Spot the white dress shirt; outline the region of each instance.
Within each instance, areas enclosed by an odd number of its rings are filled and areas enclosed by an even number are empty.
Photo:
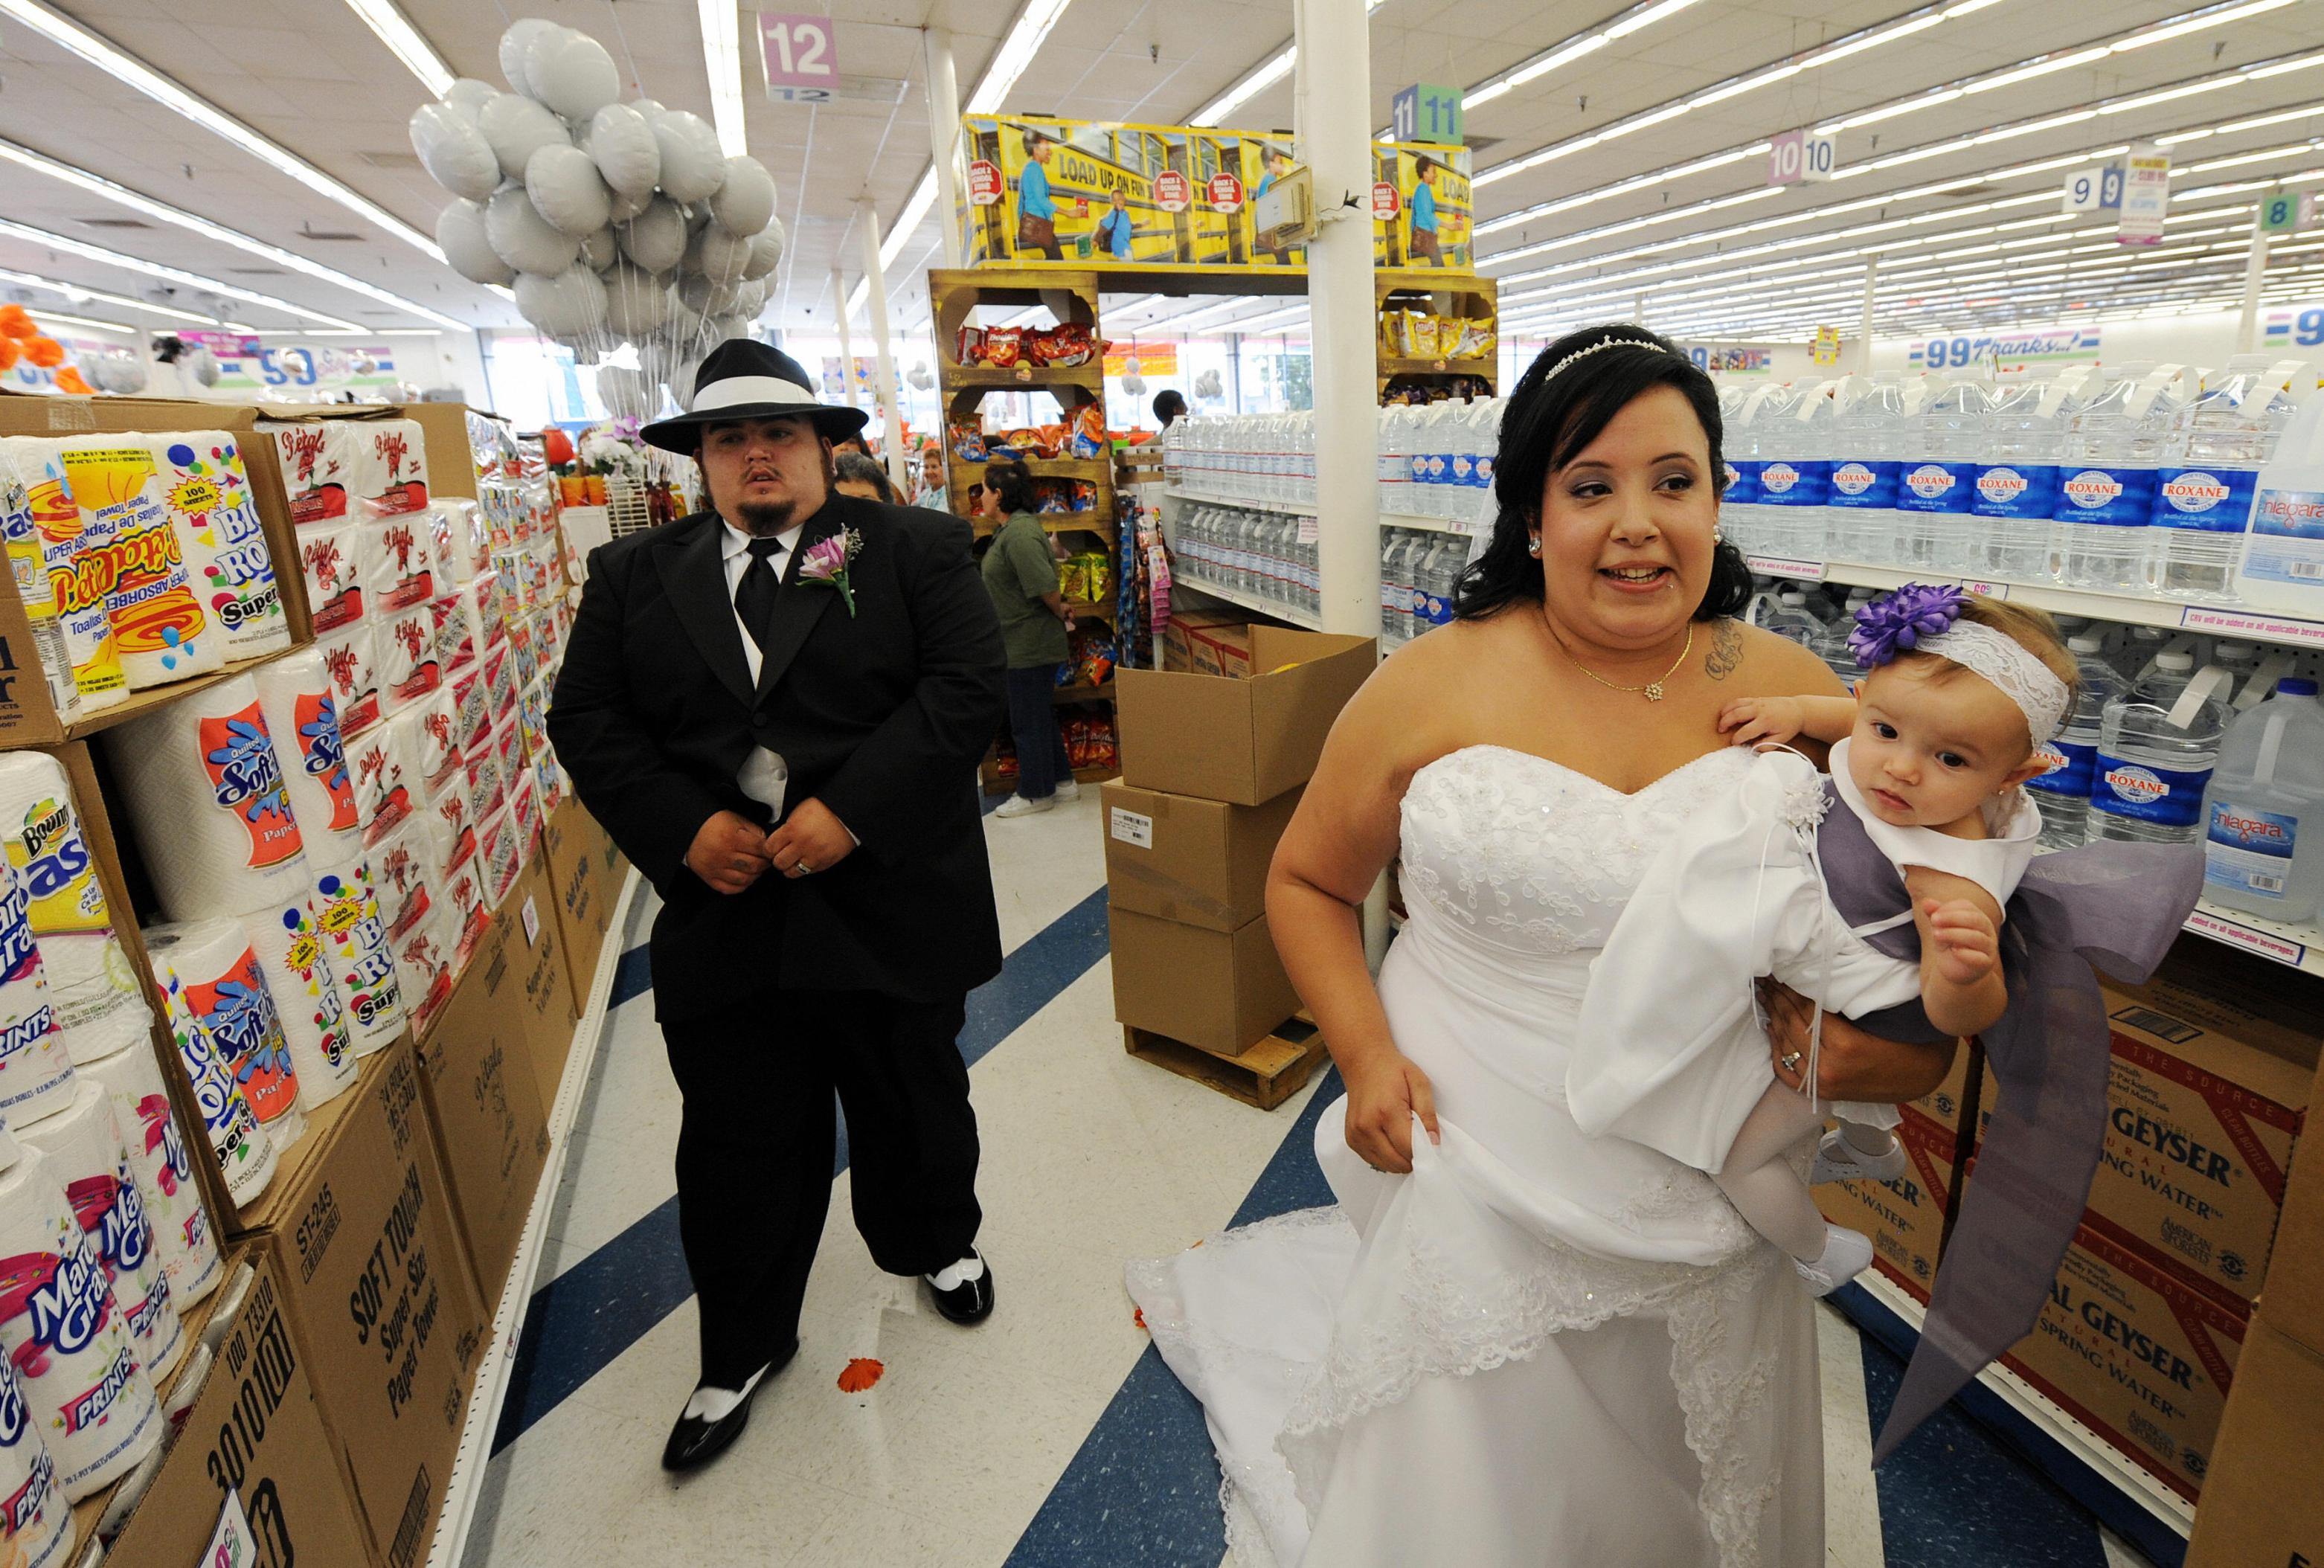
[[[752,632],[733,607],[733,598],[752,558],[748,547],[752,536],[724,521],[720,545],[731,614],[734,616],[752,684],[756,688],[762,665],[762,654]],[[746,796],[767,806],[779,817],[782,812],[788,782],[788,767],[781,755],[758,746],[744,761],[737,774],[737,784]],[[780,582],[804,524],[796,524],[775,536],[780,547],[769,557],[768,565]]]

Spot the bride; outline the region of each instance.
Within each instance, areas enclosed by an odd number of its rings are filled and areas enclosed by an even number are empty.
[[[1323,1113],[1315,1152],[1340,1203],[1231,1231],[1173,1259],[1131,1265],[1129,1285],[1167,1362],[1205,1406],[1238,1563],[1313,1568],[1803,1568],[1823,1562],[1818,1367],[1809,1302],[1789,1261],[1757,1238],[1706,1177],[1637,1144],[1583,1138],[1568,1115],[1562,1080],[1590,960],[1670,828],[1738,784],[1752,753],[1721,744],[1714,717],[1735,696],[1840,693],[1837,678],[1806,649],[1729,620],[1750,591],[1740,553],[1720,540],[1720,425],[1713,383],[1664,340],[1633,326],[1577,332],[1545,350],[1523,376],[1503,416],[1494,535],[1461,586],[1456,623],[1394,654],[1344,711],[1274,862],[1268,913],[1285,964],[1321,1025],[1346,1087],[1342,1114]],[[1820,1065],[1826,1095],[1883,1102],[1918,1097],[1942,1081],[1952,1049],[1886,1043],[1827,1016]],[[1374,983],[1365,965],[1357,910],[1381,868],[1397,856],[1411,918]],[[1779,1075],[1796,1088],[1806,1004],[1785,993],[1770,1004]]]

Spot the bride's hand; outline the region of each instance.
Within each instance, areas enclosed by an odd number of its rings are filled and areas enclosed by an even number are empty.
[[[1425,1074],[1401,1053],[1387,1047],[1363,1059],[1361,1066],[1342,1068],[1346,1089],[1345,1136],[1348,1146],[1375,1169],[1396,1174],[1412,1171],[1411,1123],[1416,1114],[1433,1143],[1439,1140],[1431,1083]]]
[[[1871,1035],[1847,1019],[1829,1012],[1823,1015],[1818,1090],[1823,1098],[1892,1103],[1916,1099],[1936,1090],[1949,1074],[1959,1042],[1950,1039],[1932,1045],[1895,1041]],[[1776,1078],[1793,1089],[1802,1089],[1814,1005],[1796,991],[1764,976],[1758,983]]]

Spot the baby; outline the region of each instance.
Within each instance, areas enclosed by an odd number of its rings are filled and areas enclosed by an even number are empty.
[[[1867,1237],[1825,1222],[1784,1156],[1823,1121],[1817,1102],[1775,1079],[1749,1000],[1754,978],[1770,973],[1828,1010],[1853,1018],[1917,1001],[1932,1027],[1955,1038],[1991,1028],[2009,1004],[1999,955],[2003,910],[2036,849],[2040,816],[2017,787],[2050,765],[2042,750],[2070,706],[2076,669],[2044,614],[1955,590],[1909,585],[1861,611],[1850,641],[1868,672],[1853,698],[1742,698],[1724,709],[1719,726],[1737,744],[1776,746],[1799,735],[1832,743],[1830,779],[1789,749],[1763,752],[1735,798],[1690,821],[1648,873],[1593,966],[1566,1086],[1575,1119],[1586,1132],[1629,1137],[1711,1174],[1748,1223],[1789,1254],[1819,1296],[1860,1271],[1872,1259]],[[1821,1141],[1814,1179],[1895,1178],[1907,1169],[1894,1107],[1838,1104],[1840,1126]],[[1840,909],[1875,901],[1828,882],[1822,836],[1841,828],[1868,836],[1879,853],[1847,861],[1904,885],[1903,915],[1852,926]],[[1813,1084],[1812,1046],[1799,1078]]]

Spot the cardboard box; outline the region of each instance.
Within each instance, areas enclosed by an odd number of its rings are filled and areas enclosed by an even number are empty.
[[[285,1304],[325,1424],[348,1470],[356,1508],[375,1560],[386,1568],[411,1568],[425,1562],[445,1498],[466,1405],[486,1334],[486,1318],[460,1243],[412,1046],[401,1041],[365,1060],[357,1084],[324,1110],[347,1107],[329,1126],[275,1232]]]
[[[556,913],[565,942],[567,971],[576,1017],[587,1007],[588,991],[611,921],[614,888],[608,882],[604,847],[610,841],[577,800],[570,800],[543,819],[544,853],[556,894]]]
[[[1300,1000],[1282,967],[1263,915],[1230,934],[1206,929],[1114,907],[1108,909],[1117,1020],[1221,1055],[1235,1055],[1270,1033],[1300,1008]]]
[[[260,411],[248,406],[175,400],[101,397],[87,398],[0,393],[0,434],[62,438],[100,433],[225,429],[237,435],[295,648],[312,641],[312,632],[288,502],[272,441],[250,438]],[[124,702],[67,724],[50,698],[24,607],[12,574],[0,574],[0,746],[53,745],[117,725],[194,690],[245,672],[275,655],[233,662],[218,672],[129,694]]]
[[[555,1105],[577,1024],[574,984],[567,969],[566,940],[556,912],[557,890],[545,857],[535,853],[501,909],[510,958],[520,969],[523,1038],[531,1076],[544,1115]]]
[[[2324,1355],[2324,1139],[2296,1152],[2287,1185],[2283,1205],[2266,1277],[2259,1296],[2258,1313],[2273,1328],[2292,1337],[2311,1351]],[[2316,1087],[2324,1087],[2324,1070],[2320,1072],[2310,1101],[2314,1105]],[[2316,1561],[2324,1565],[2324,1553],[2319,1553]]]
[[[1164,670],[1247,678],[1252,674],[1250,623],[1246,619],[1199,615],[1174,616],[1164,632]]]
[[[1250,632],[1253,675],[1248,678],[1123,669],[1115,675],[1123,780],[1139,788],[1254,807],[1307,781],[1338,713],[1377,666],[1376,640],[1253,626]]]
[[[2246,1316],[2225,1293],[2190,1280],[2099,1217],[2089,1218],[2070,1248],[2034,1333],[2004,1356],[2004,1363],[2132,1461],[2191,1501],[2212,1469],[2212,1444],[2230,1393],[2246,1328]]]
[[[2144,987],[2107,990],[2112,1039],[2107,1139],[2089,1200],[2090,1208],[2172,1263],[2248,1302],[2256,1296],[2266,1277],[2294,1147],[2315,1075],[2316,1038],[2218,997],[2160,981]]]
[[[2251,1325],[2237,1368],[2238,1375],[2214,1445],[2210,1479],[2194,1522],[2184,1568],[2312,1568],[2324,1563],[2324,1488],[2318,1485],[2318,1453],[2324,1449],[2324,1351],[2301,1344],[2270,1325],[2264,1314]]]
[[[421,427],[431,496],[475,498],[478,494],[476,467],[467,425],[470,410],[465,403],[425,401],[407,405],[401,410],[401,416],[417,421]]]
[[[1109,902],[1119,908],[1230,934],[1264,913],[1266,881],[1273,852],[1304,791],[1296,788],[1256,807],[1143,789],[1115,780],[1102,787]]]
[[[1959,1130],[1961,1111],[1968,1102],[1968,1074],[1973,1056],[1984,1062],[1966,1041],[1957,1049],[1950,1073],[1944,1082],[1929,1094],[1907,1103],[1933,1125],[1953,1131]],[[1978,1120],[1977,1138],[1981,1138],[1985,1125],[1990,1119],[1998,1088],[1988,1065],[1982,1065],[1977,1100]]]
[[[1824,1184],[1812,1189],[1820,1210],[1831,1222],[1864,1232],[1875,1245],[1875,1267],[1918,1301],[1928,1304],[1941,1254],[1945,1223],[1953,1199],[1954,1132],[1938,1125],[1907,1105],[1896,1134],[1913,1162],[1914,1170],[1892,1182],[1858,1181]]]
[[[521,936],[495,918],[479,942],[473,961],[417,1048],[430,1123],[462,1241],[487,1316],[495,1309],[540,1185],[550,1143],[527,1037]]]
[[[256,1274],[242,1308],[217,1349],[217,1360],[158,1476],[104,1559],[115,1568],[184,1568],[201,1560],[228,1492],[236,1495],[258,1537],[273,1545],[277,1561],[361,1566],[371,1560],[345,1474],[315,1400],[308,1363],[287,1322],[280,1263],[271,1247],[244,1250]]]

